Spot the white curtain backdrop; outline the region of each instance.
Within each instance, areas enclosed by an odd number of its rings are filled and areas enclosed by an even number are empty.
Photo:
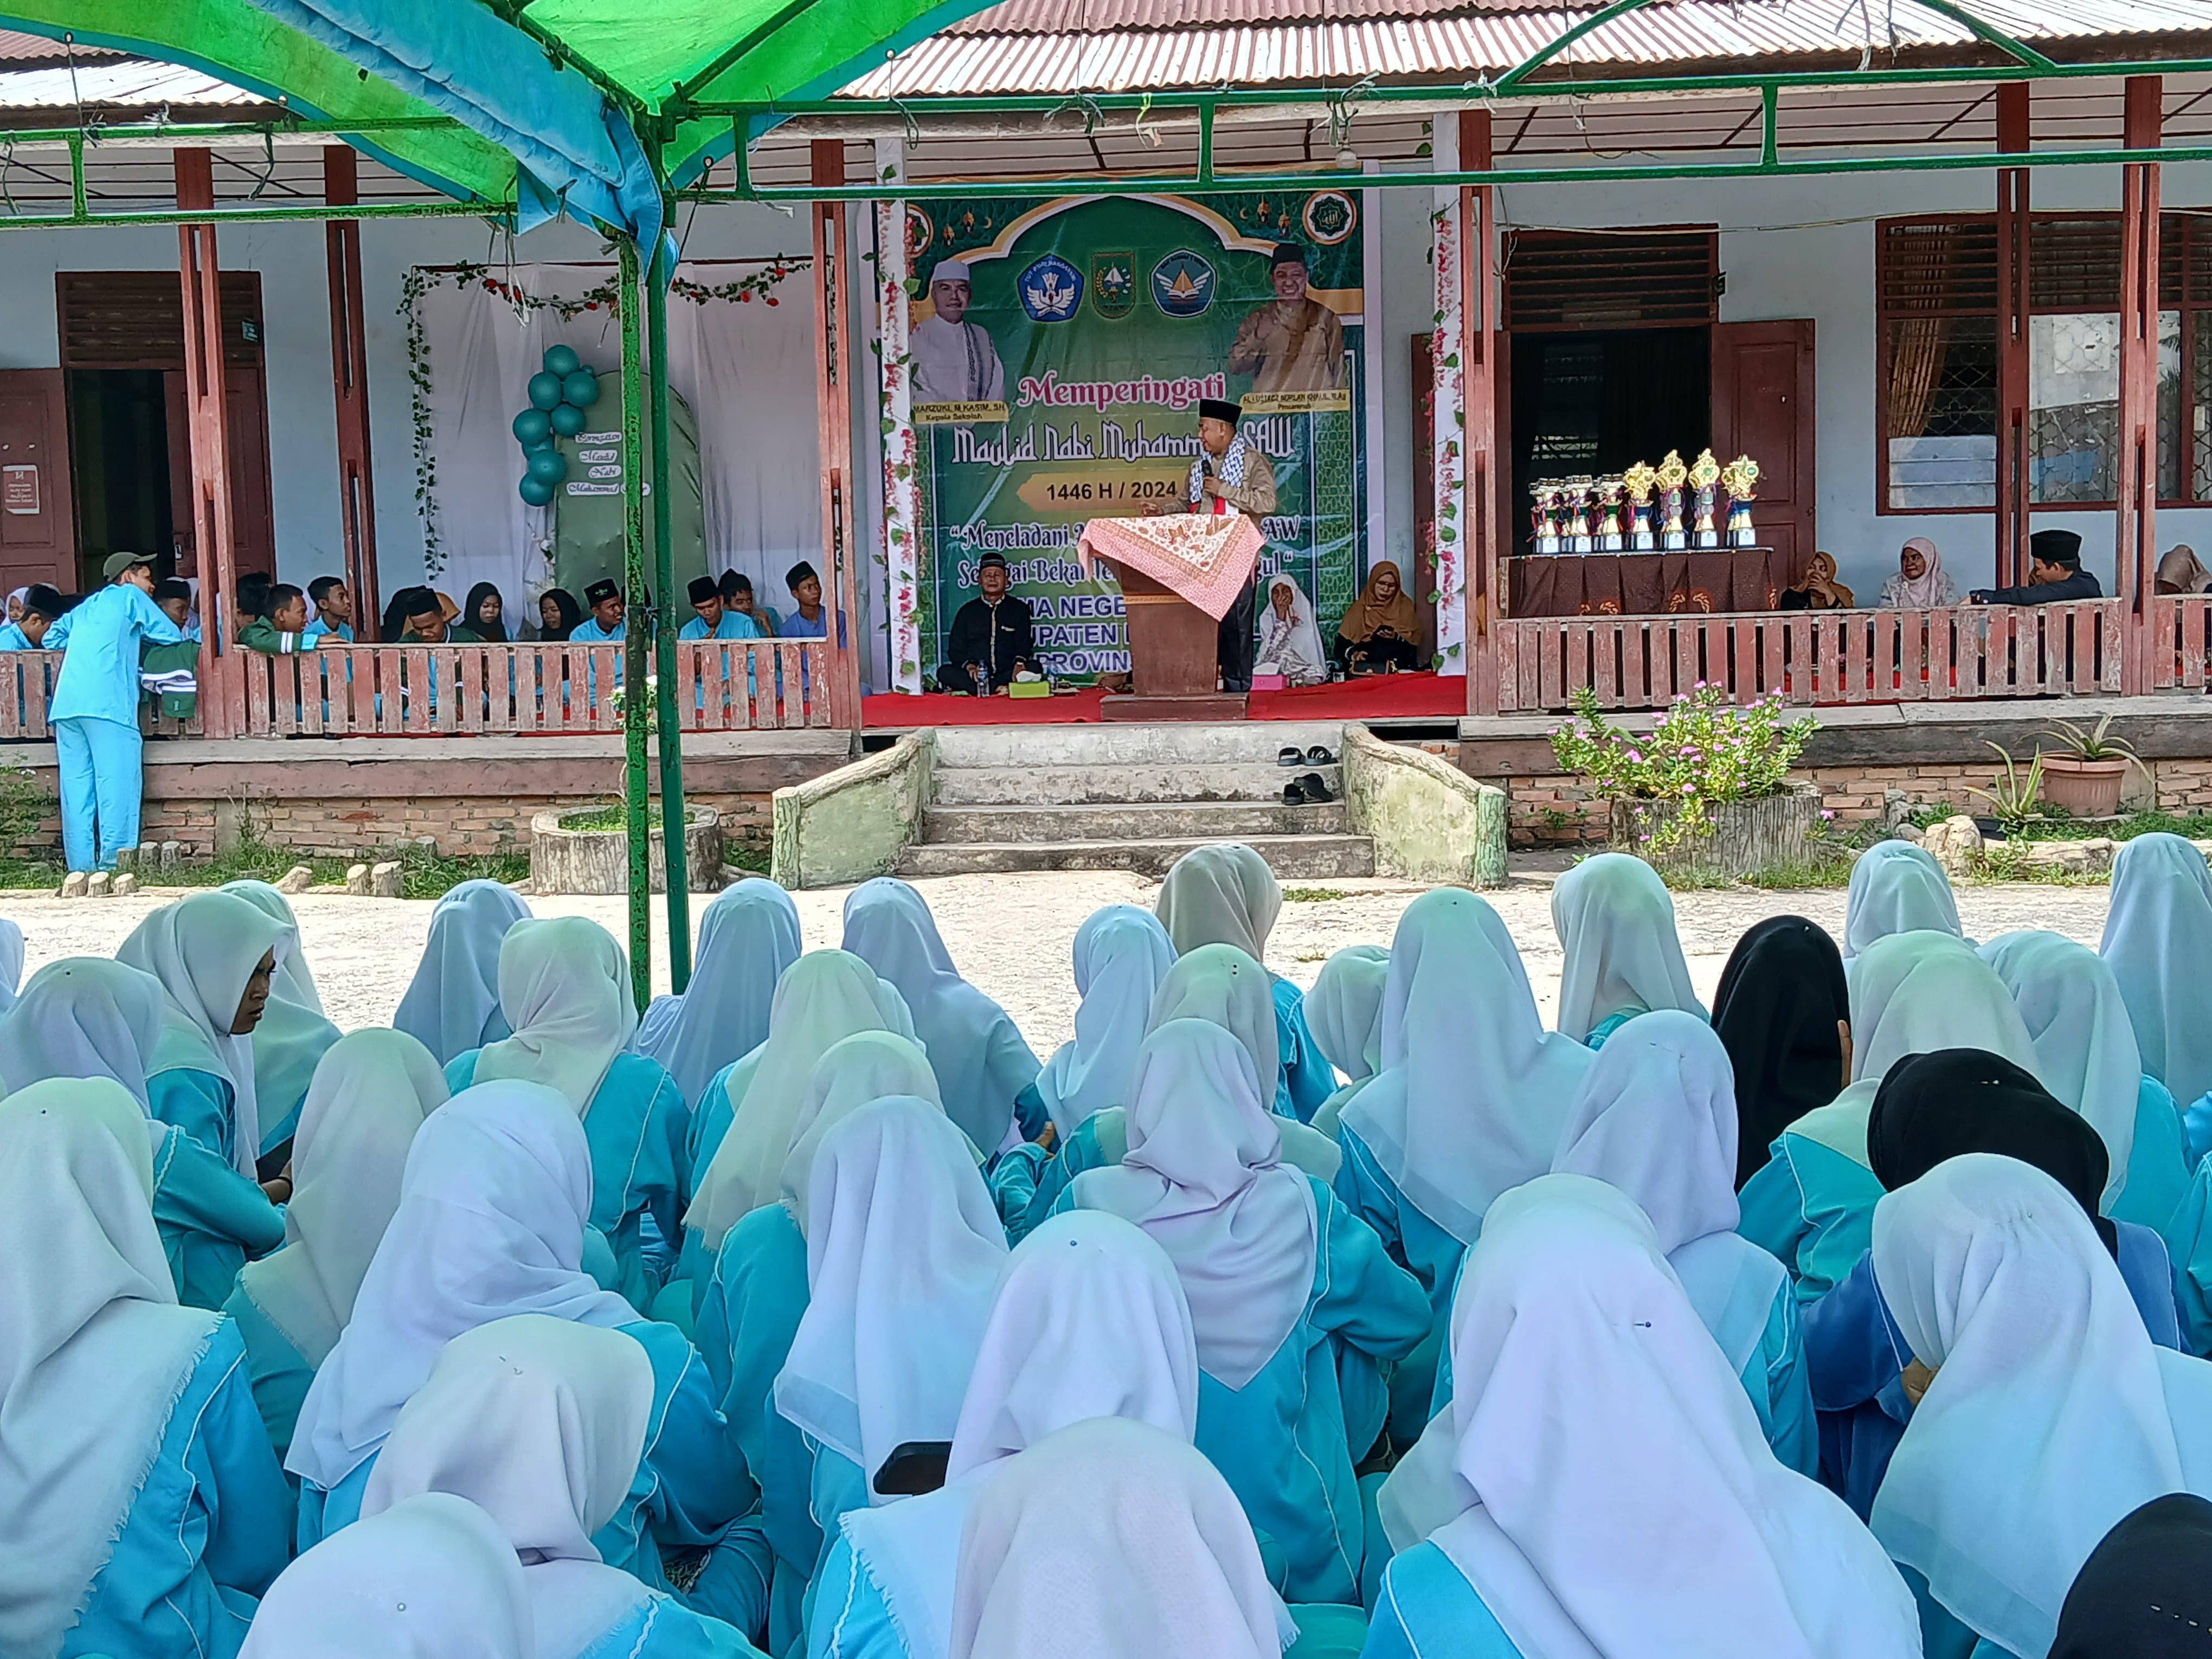
[[[811,290],[802,271],[774,290],[779,303],[714,300],[701,305],[675,295],[669,301],[670,386],[695,411],[700,439],[708,565],[717,573],[733,568],[749,575],[760,599],[783,613],[791,608],[781,575],[798,559],[822,560]],[[546,556],[552,512],[527,507],[516,491],[524,465],[511,422],[528,403],[527,383],[549,346],[566,343],[608,381],[592,419],[615,418],[620,363],[620,321],[611,310],[582,313],[566,324],[550,308],[524,313],[480,285],[457,288],[440,281],[422,295],[419,311],[427,350],[434,483],[424,511],[437,536],[441,568],[434,583],[459,601],[476,581],[495,582],[507,600],[511,628],[521,609],[535,622],[534,596],[551,582]],[[493,275],[531,295],[576,297],[610,279],[611,264],[536,264],[494,268]],[[731,283],[763,261],[684,262],[678,276],[712,287]]]

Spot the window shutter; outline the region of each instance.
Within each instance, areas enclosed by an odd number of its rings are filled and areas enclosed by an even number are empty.
[[[62,366],[78,369],[183,370],[184,334],[181,278],[175,270],[62,272],[57,276]],[[226,271],[219,277],[223,319],[224,362],[232,367],[257,368],[262,364],[260,283],[257,271]],[[247,321],[255,338],[247,339]]]
[[[1992,216],[1980,216],[1955,221],[1902,220],[1885,222],[1880,228],[1880,256],[1877,262],[1879,308],[1884,318],[1993,314],[1998,306],[1999,264],[1996,229]]]
[[[1705,326],[1717,321],[1717,234],[1707,230],[1614,235],[1553,231],[1522,231],[1506,236],[1504,274],[1504,324],[1510,331]]]

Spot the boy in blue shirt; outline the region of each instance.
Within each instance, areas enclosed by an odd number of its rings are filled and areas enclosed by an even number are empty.
[[[0,650],[29,650],[43,648],[52,624],[63,615],[64,606],[58,592],[46,584],[33,584],[25,592],[20,622],[0,623]]]
[[[570,632],[571,643],[600,643],[620,641],[625,638],[625,601],[622,587],[612,580],[603,579],[590,585],[585,591],[585,601],[591,613],[587,619]]]
[[[151,556],[119,550],[102,566],[107,585],[70,612],[66,625],[67,650],[49,709],[58,753],[64,849],[71,872],[114,868],[118,853],[137,845],[141,805],[143,739],[138,725],[141,645],[182,643],[185,635],[155,604]]]
[[[687,593],[696,617],[679,629],[678,637],[683,641],[752,639],[761,637],[761,630],[749,615],[725,607],[720,587],[712,578],[702,576],[690,581]]]
[[[302,633],[302,643],[307,646],[325,636],[334,636],[347,643],[354,642],[349,592],[340,577],[326,574],[312,580],[305,592],[314,614]]]
[[[775,637],[781,629],[781,617],[773,607],[757,602],[750,580],[741,572],[732,569],[724,573],[720,581],[719,591],[725,610],[743,614],[753,622],[761,638]]]

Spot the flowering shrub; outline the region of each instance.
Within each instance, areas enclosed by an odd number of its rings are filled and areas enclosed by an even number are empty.
[[[658,674],[648,674],[646,682],[646,732],[649,735],[658,734]],[[610,691],[611,706],[618,723],[627,724],[626,686],[617,684]]]
[[[1586,776],[1601,793],[1618,799],[1647,801],[1671,810],[1640,813],[1654,850],[1666,850],[1692,835],[1711,834],[1711,808],[1726,803],[1765,797],[1781,790],[1818,726],[1811,715],[1787,725],[1778,695],[1741,707],[1732,704],[1723,689],[1701,682],[1660,714],[1651,732],[1641,736],[1607,724],[1594,691],[1585,688],[1574,693],[1575,720],[1551,734],[1555,756],[1563,769]]]

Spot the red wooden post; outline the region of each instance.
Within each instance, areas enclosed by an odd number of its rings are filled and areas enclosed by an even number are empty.
[[[1996,491],[1996,585],[2002,586],[2025,583],[2028,568],[2029,504],[2027,489],[2029,345],[2028,328],[2031,229],[2029,168],[2012,167],[1997,171],[1997,214],[1999,290],[1997,381],[1998,416]],[[1997,89],[1997,149],[2002,154],[2025,153],[2030,149],[2029,85],[2023,82],[2002,84]]]
[[[373,641],[380,612],[371,465],[360,230],[358,222],[333,220],[325,226],[344,573],[356,640]],[[331,205],[350,205],[359,201],[357,155],[349,146],[332,143],[323,150],[325,201]]]
[[[832,200],[813,205],[813,272],[817,316],[817,407],[822,483],[822,523],[826,607],[834,618],[825,629],[829,659],[828,700],[833,726],[856,731],[860,724],[859,659],[861,640],[854,562],[850,406],[851,323],[848,288],[849,240],[844,204]],[[830,138],[811,143],[811,182],[840,186],[844,183],[844,142]],[[787,693],[796,698],[795,684]]]
[[[2154,588],[2158,461],[2156,405],[2159,349],[2160,169],[2157,163],[2138,163],[2123,169],[2119,373],[2119,467],[2116,492],[2116,595],[2120,602],[2121,690],[2130,696],[2148,689],[2148,599]],[[2161,142],[2162,83],[2159,76],[2132,76],[2124,82],[2124,143],[2130,150],[2155,150]]]
[[[1496,714],[1500,709],[1499,656],[1497,625],[1503,614],[1500,494],[1510,472],[1497,458],[1498,295],[1492,253],[1494,190],[1488,186],[1462,188],[1459,216],[1462,304],[1462,385],[1464,416],[1462,550],[1468,672],[1468,706],[1470,714]],[[1493,164],[1492,113],[1487,108],[1459,113],[1458,161],[1462,170],[1488,170]]]
[[[210,222],[179,225],[186,410],[203,638],[198,672],[198,697],[208,736],[235,736],[245,729],[245,686],[239,653],[228,648],[218,600],[235,604],[236,552],[232,506],[216,227]],[[214,203],[210,153],[204,148],[179,148],[172,152],[179,210],[212,209]]]

